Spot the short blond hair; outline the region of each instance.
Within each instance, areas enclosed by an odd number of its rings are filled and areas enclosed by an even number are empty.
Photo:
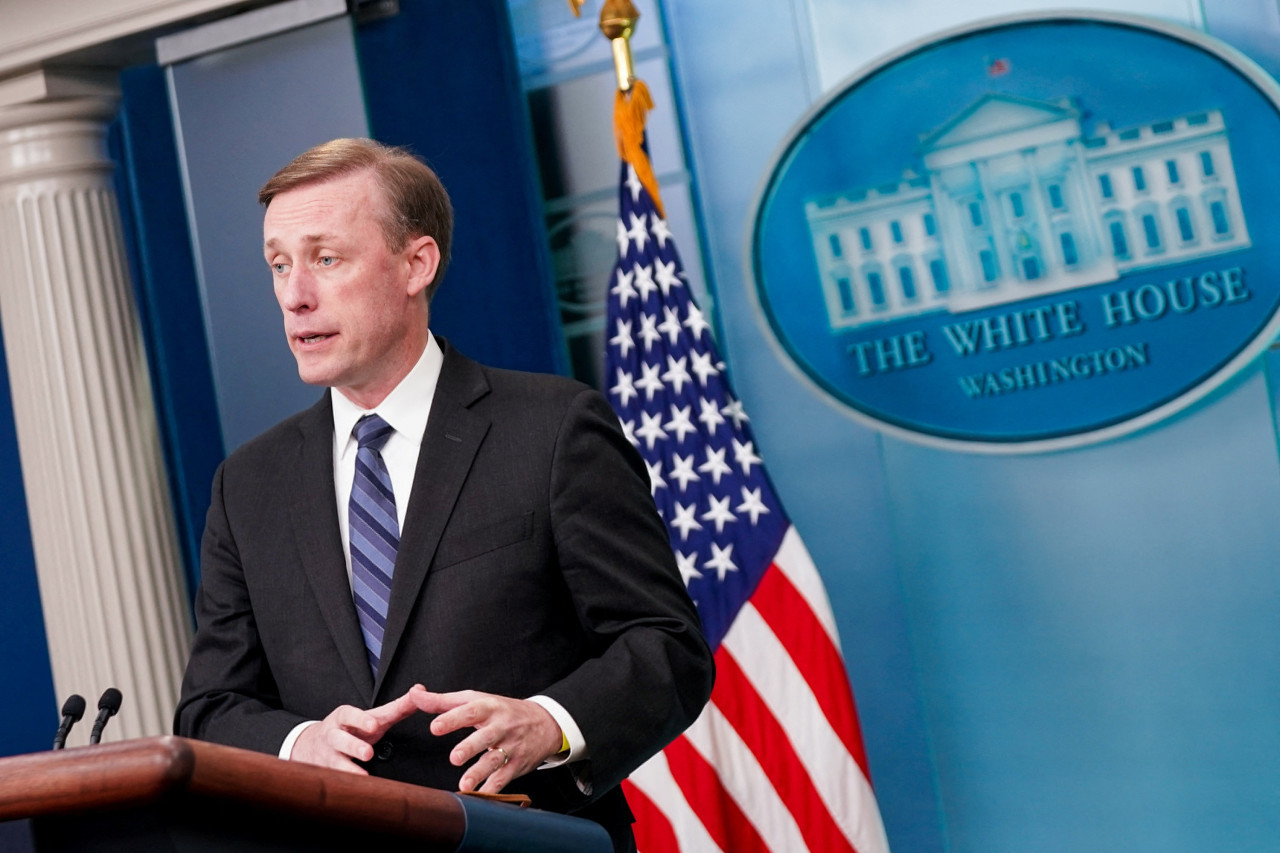
[[[305,151],[280,170],[259,189],[258,201],[267,207],[276,195],[289,190],[334,179],[365,170],[373,171],[386,200],[380,224],[390,251],[399,252],[414,237],[428,235],[435,239],[440,251],[440,262],[434,279],[425,292],[429,301],[442,280],[449,261],[453,221],[453,212],[448,194],[435,172],[424,162],[405,148],[389,146],[370,139],[358,138],[342,138],[327,142]]]

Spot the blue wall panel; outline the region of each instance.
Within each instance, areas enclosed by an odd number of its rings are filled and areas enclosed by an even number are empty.
[[[314,403],[321,391],[300,381],[283,329],[282,318],[262,252],[262,209],[256,191],[272,174],[305,149],[335,137],[368,136],[350,21],[343,16],[185,60],[168,68],[202,303],[204,327],[209,344],[222,435],[228,452],[293,413]]]
[[[48,749],[58,724],[58,701],[55,697],[33,553],[4,350],[0,345],[0,509],[0,605],[0,643],[4,664],[0,669],[0,722],[0,755],[12,755]]]
[[[190,590],[194,590],[200,543],[214,470],[223,457],[223,444],[188,226],[164,70],[154,65],[126,70],[121,78],[123,100],[120,115],[111,135],[113,153],[119,164],[117,187],[128,254],[135,287],[179,535]]]
[[[568,361],[560,328],[534,159],[533,140],[520,81],[507,5],[501,0],[404,0],[398,16],[357,28],[357,40],[369,122],[373,135],[383,142],[411,147],[434,167],[452,196],[456,218],[452,265],[432,305],[431,326],[470,356],[497,366],[567,374]]]

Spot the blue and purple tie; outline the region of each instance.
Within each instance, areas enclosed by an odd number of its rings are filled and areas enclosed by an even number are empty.
[[[353,429],[359,445],[356,459],[355,474],[349,505],[349,527],[354,599],[373,677],[377,679],[390,597],[391,582],[399,543],[399,528],[392,484],[380,451],[394,430],[377,415],[365,415]]]

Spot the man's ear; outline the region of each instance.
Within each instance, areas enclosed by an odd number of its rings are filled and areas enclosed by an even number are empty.
[[[431,236],[423,235],[410,240],[405,252],[409,265],[408,296],[416,296],[427,288],[435,278],[440,265],[440,251],[435,239]]]

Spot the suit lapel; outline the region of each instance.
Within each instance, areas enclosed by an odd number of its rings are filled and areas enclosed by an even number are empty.
[[[419,596],[439,542],[479,448],[490,426],[489,420],[467,408],[488,392],[489,386],[479,365],[454,351],[443,339],[438,338],[445,354],[417,464],[392,584],[391,600],[384,637],[380,676],[374,689],[376,694],[403,635],[406,624]]]
[[[299,425],[302,438],[298,452],[296,492],[288,501],[294,512],[294,535],[305,573],[310,583],[324,619],[352,681],[367,699],[373,699],[373,681],[353,601],[338,524],[333,467],[333,417],[328,391],[322,400],[308,411]]]

